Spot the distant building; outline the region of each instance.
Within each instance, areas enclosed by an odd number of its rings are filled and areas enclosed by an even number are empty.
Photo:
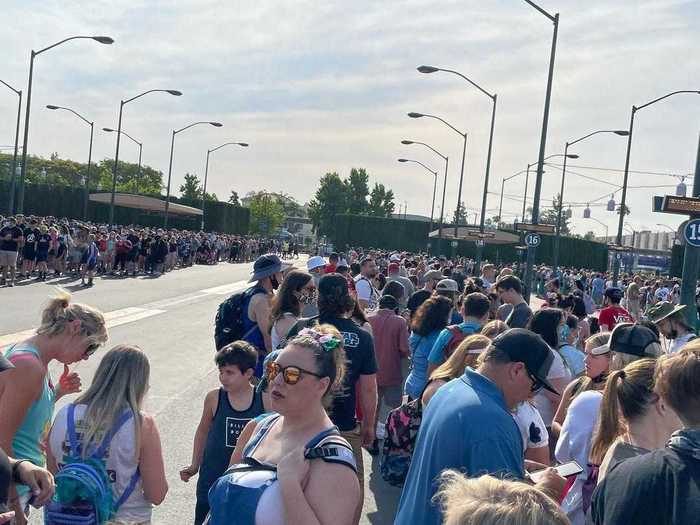
[[[666,231],[659,231],[653,232],[649,230],[638,231],[634,234],[625,233],[622,238],[622,245],[633,247],[638,250],[645,250],[661,252],[670,252],[674,244],[676,236],[676,232]],[[596,240],[602,241],[604,240],[608,243],[616,243],[618,237],[614,236],[608,236],[607,238],[603,237],[596,237]]]

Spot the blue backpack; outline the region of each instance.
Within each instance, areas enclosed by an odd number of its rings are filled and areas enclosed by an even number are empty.
[[[95,452],[85,458],[81,457],[80,446],[78,442],[75,425],[75,405],[71,404],[68,408],[67,421],[67,428],[70,450],[64,465],[55,475],[56,491],[53,499],[45,509],[45,525],[99,525],[105,523],[115,515],[119,508],[131,495],[141,475],[137,468],[125,490],[115,503],[114,503],[109,474],[107,472],[104,459],[113,438],[120,429],[132,416],[132,412],[126,412],[121,415]]]

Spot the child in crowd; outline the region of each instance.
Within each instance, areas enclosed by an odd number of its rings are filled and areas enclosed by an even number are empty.
[[[191,464],[180,471],[180,478],[187,483],[190,478],[199,472],[196,495],[195,525],[202,525],[209,511],[208,492],[214,481],[224,474],[241,432],[248,422],[265,412],[262,396],[251,383],[258,357],[256,349],[245,341],[236,341],[220,349],[214,358],[219,371],[220,388],[211,391],[206,395],[201,419],[196,431]]]

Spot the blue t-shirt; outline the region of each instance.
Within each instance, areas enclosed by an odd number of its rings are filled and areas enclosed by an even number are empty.
[[[597,277],[592,280],[591,287],[592,285],[592,291],[595,293],[602,294],[605,285],[605,281],[602,279],[598,277]]]
[[[505,403],[502,393],[492,381],[468,367],[465,374],[441,387],[433,397],[424,412],[407,478],[402,493],[394,525],[438,525],[442,523],[440,508],[431,501],[437,489],[436,477],[445,469],[451,468],[460,470],[470,477],[476,477],[483,474],[520,479],[524,478],[524,464],[522,439],[516,423]]]
[[[428,357],[441,330],[435,330],[427,336],[423,336],[413,333],[409,339],[409,345],[411,352],[411,370],[406,380],[404,391],[413,399],[418,398],[421,394],[428,380],[427,370],[428,366]]]
[[[452,332],[449,328],[445,328],[440,333],[433,346],[428,359],[429,363],[435,365],[440,365],[446,361],[444,352],[447,345],[452,338]],[[479,324],[471,322],[463,322],[457,325],[460,330],[466,335],[470,335],[479,332],[481,328]]]

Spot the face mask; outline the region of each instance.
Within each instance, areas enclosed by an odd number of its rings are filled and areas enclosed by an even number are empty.
[[[559,342],[560,344],[567,343],[568,338],[570,334],[570,330],[568,326],[568,325],[565,324],[560,327],[559,332]]]
[[[279,282],[274,274],[270,278],[271,283],[273,290],[277,290],[279,286]]]

